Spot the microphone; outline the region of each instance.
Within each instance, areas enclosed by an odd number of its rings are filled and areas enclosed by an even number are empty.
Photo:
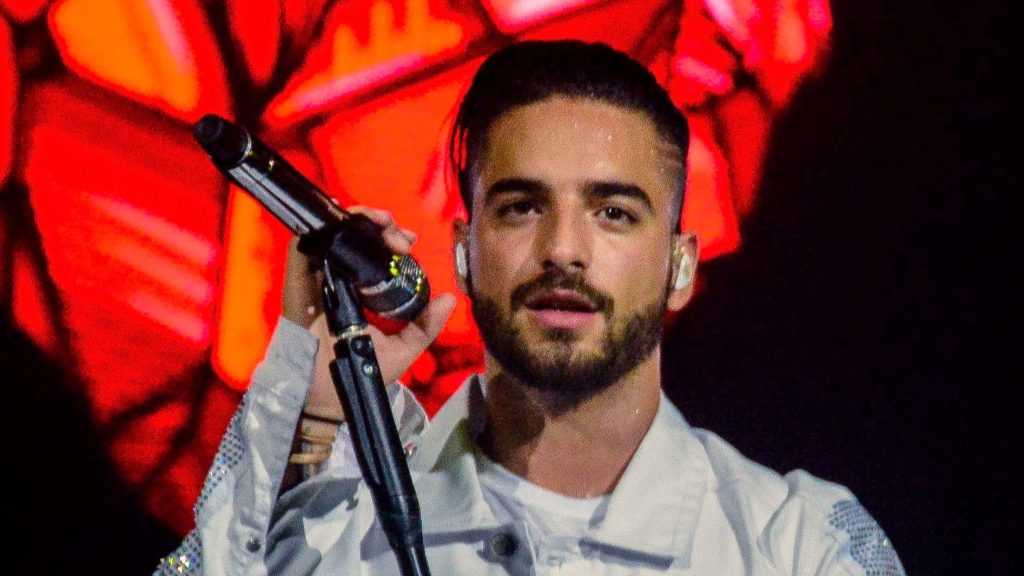
[[[381,316],[391,320],[408,321],[416,317],[429,300],[430,290],[426,276],[416,261],[407,255],[401,256],[393,254],[384,243],[380,227],[363,215],[347,212],[281,157],[243,128],[213,114],[206,114],[194,125],[194,136],[216,166],[232,180],[249,193],[295,234],[301,238],[299,247],[302,252],[315,257],[329,257],[347,272],[363,305]]]

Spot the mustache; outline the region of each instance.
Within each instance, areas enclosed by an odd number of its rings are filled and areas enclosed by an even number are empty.
[[[593,304],[596,311],[610,317],[613,307],[613,298],[587,283],[584,277],[580,274],[571,274],[559,268],[552,268],[547,270],[535,279],[516,287],[512,292],[510,298],[511,310],[515,311],[524,307],[527,301],[541,294],[557,289],[571,290],[581,295]]]

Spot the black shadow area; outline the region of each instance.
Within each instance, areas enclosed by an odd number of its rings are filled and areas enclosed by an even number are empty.
[[[5,493],[0,502],[0,516],[4,525],[4,573],[15,575],[63,575],[68,574],[127,575],[151,574],[161,557],[175,548],[179,538],[143,509],[133,493],[121,481],[90,418],[87,398],[81,393],[82,387],[51,359],[46,357],[24,334],[5,323],[0,326],[0,372],[3,389],[1,425],[5,448],[4,481]]]

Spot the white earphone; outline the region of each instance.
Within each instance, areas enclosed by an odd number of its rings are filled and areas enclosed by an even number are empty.
[[[673,285],[673,290],[681,290],[688,286],[692,280],[693,272],[693,261],[689,253],[685,253],[680,259],[678,266],[678,270],[675,277]]]
[[[468,276],[468,266],[465,245],[459,242],[455,247],[455,265],[456,271],[459,276],[464,278]]]

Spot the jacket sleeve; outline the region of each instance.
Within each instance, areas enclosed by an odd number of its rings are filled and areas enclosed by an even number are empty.
[[[797,470],[786,475],[785,480],[789,488],[789,496],[773,517],[766,531],[766,545],[783,573],[796,575],[837,576],[905,576],[905,571],[891,543],[883,530],[851,493],[844,487],[821,480],[803,471]]]
[[[280,319],[264,359],[254,372],[252,381],[224,436],[194,508],[196,525],[177,549],[161,560],[155,574],[227,576],[268,574],[265,552],[274,546],[267,538],[272,532],[272,518],[291,517],[276,504],[296,427],[313,375],[318,342],[307,330],[285,319]],[[387,388],[403,440],[422,428],[425,422],[423,411],[407,389],[396,382]],[[317,476],[358,479],[360,475],[346,427],[342,426],[337,434],[331,457]],[[289,504],[300,508],[305,505],[294,497],[287,500]],[[314,495],[318,492],[301,490],[297,493]]]

